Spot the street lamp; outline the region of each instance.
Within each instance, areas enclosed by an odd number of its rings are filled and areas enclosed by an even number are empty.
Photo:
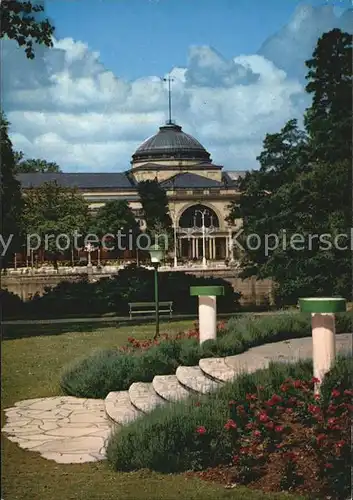
[[[91,253],[94,249],[93,245],[90,243],[88,243],[85,248],[86,251],[88,256],[87,266],[87,270],[89,274],[90,272],[91,274],[92,270]]]
[[[154,268],[154,281],[155,303],[155,307],[156,329],[154,338],[156,339],[159,335],[159,311],[158,276],[158,267],[163,257],[163,252],[161,248],[156,244],[149,248],[150,255],[152,264]]]
[[[206,235],[205,218],[205,214],[209,214],[209,210],[205,209],[203,210],[195,210],[195,221],[196,219],[196,215],[197,213],[201,214],[202,224],[202,231],[203,251],[203,255],[202,264],[204,268],[207,267],[206,256]]]

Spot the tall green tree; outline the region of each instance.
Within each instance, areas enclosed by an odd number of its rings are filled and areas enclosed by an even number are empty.
[[[115,200],[107,202],[102,208],[101,206],[92,222],[91,231],[93,234],[97,234],[100,239],[109,234],[113,236],[105,239],[104,245],[108,249],[114,247],[115,250],[120,250],[124,249],[128,250],[132,250],[136,248],[136,238],[140,231],[139,226],[131,209],[127,201],[125,200]]]
[[[27,235],[39,235],[32,238],[30,242],[32,248],[36,246],[37,242],[41,243],[39,248],[44,250],[57,268],[58,258],[82,242],[82,238],[75,237],[75,234],[86,235],[90,224],[90,217],[88,204],[76,188],[72,188],[62,187],[55,182],[48,182],[38,187],[29,189],[26,191],[23,215],[23,222]]]
[[[319,39],[312,61],[307,63],[311,69],[315,58],[315,73],[310,69],[308,75],[311,82],[306,91],[314,94],[312,106],[307,110],[305,118],[305,131],[299,130],[295,120],[290,120],[279,133],[266,135],[264,142],[264,148],[259,157],[260,169],[247,174],[238,184],[242,198],[230,206],[230,220],[241,218],[243,222],[243,232],[236,240],[236,246],[243,247],[241,264],[243,277],[255,276],[259,279],[272,278],[276,284],[279,304],[296,303],[299,296],[342,294],[349,298],[351,294],[351,253],[348,238],[352,221],[351,211],[352,181],[350,150],[351,144],[348,139],[347,112],[343,116],[343,120],[339,123],[339,115],[333,112],[341,101],[336,92],[321,91],[322,87],[330,90],[327,80],[331,78],[332,62],[329,55],[335,54],[338,75],[335,84],[344,97],[351,91],[351,80],[347,74],[348,68],[346,64],[347,34],[334,30]],[[349,143],[343,147],[341,133],[345,135]],[[316,56],[322,52],[323,42],[327,58]],[[335,127],[340,128],[340,133],[336,133]],[[342,68],[339,61],[344,61]]]
[[[19,251],[21,243],[21,214],[23,203],[20,185],[15,176],[15,163],[14,154],[11,141],[8,134],[8,130],[9,124],[2,112],[0,115],[1,135],[0,164],[0,232],[1,236],[0,247],[0,269],[6,268],[13,257],[14,252]]]
[[[38,13],[45,11],[42,5],[28,1],[8,0],[2,0],[0,14],[0,38],[6,37],[15,40],[19,46],[24,47],[27,58],[34,59],[35,55],[33,43],[42,44],[48,47],[53,47],[52,36],[55,29],[48,19],[38,20]]]
[[[164,235],[168,243],[168,247],[171,248],[169,244],[172,240],[173,229],[172,228],[172,220],[169,213],[167,193],[159,184],[157,180],[147,180],[139,183],[138,186],[138,190],[142,206],[148,234],[154,238]]]
[[[311,59],[305,62],[308,69],[306,91],[312,95],[312,106],[306,111],[305,122],[305,127],[310,136],[313,160],[333,162],[352,158],[352,45],[352,35],[335,29],[325,34],[319,39]]]
[[[54,162],[49,162],[45,160],[41,159],[25,159],[23,152],[15,152],[16,169],[16,173],[57,173],[62,172],[58,164]]]

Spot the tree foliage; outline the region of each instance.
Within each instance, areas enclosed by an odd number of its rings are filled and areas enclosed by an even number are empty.
[[[166,235],[168,239],[168,242],[172,240],[172,220],[169,213],[167,193],[159,184],[157,180],[147,180],[139,183],[138,186],[138,190],[143,210],[147,228],[147,233],[154,237],[162,235]]]
[[[97,235],[100,239],[105,235],[111,235],[113,236],[109,239],[113,241],[106,240],[105,243],[106,247],[110,248],[114,247],[119,249],[131,249],[130,246],[135,247],[136,237],[139,233],[139,226],[132,211],[129,206],[128,202],[125,200],[112,200],[114,201],[109,201],[102,207],[98,211],[92,223],[91,232]]]
[[[231,204],[229,219],[241,218],[243,222],[243,231],[236,241],[236,246],[243,247],[241,263],[243,277],[255,276],[259,279],[273,278],[277,287],[277,297],[280,304],[295,303],[300,296],[340,294],[351,297],[351,267],[350,228],[352,224],[351,115],[352,71],[348,59],[352,60],[352,38],[347,34],[334,29],[320,38],[311,60],[306,63],[309,69],[307,92],[313,95],[312,105],[305,113],[305,130],[299,130],[296,120],[290,120],[279,133],[267,134],[259,157],[260,169],[249,173],[238,183],[242,198]]]
[[[24,155],[23,152],[15,152],[16,173],[57,173],[62,172],[58,164],[54,162],[49,162],[45,160],[41,159],[24,159]]]
[[[23,220],[24,226],[28,235],[35,234],[39,236],[41,240],[41,248],[48,252],[55,264],[59,255],[64,253],[65,247],[72,248],[74,244],[79,245],[82,239],[78,238],[74,239],[75,233],[85,235],[89,227],[90,220],[88,204],[76,188],[61,187],[55,182],[48,182],[39,187],[27,189],[25,197],[25,204],[23,214]],[[34,237],[33,246],[37,242]],[[67,245],[68,240],[71,243]]]
[[[4,241],[10,241],[9,238],[11,238],[11,243],[5,255],[1,255],[4,249],[0,248],[0,268],[6,268],[8,263],[12,258],[14,252],[19,251],[20,247],[21,221],[21,212],[23,204],[22,200],[20,184],[15,177],[15,163],[14,154],[11,141],[8,134],[8,129],[9,125],[3,113],[0,114],[1,135],[1,144],[0,155],[1,159],[0,166],[0,233]]]
[[[29,1],[7,0],[1,0],[0,29],[0,38],[6,37],[15,40],[20,47],[24,46],[27,58],[34,59],[35,56],[33,43],[42,44],[48,47],[53,47],[52,37],[55,28],[51,24],[49,20],[45,19],[40,22],[37,18],[37,14],[44,11],[43,6]]]

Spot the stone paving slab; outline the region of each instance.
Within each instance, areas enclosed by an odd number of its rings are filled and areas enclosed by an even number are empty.
[[[199,361],[199,366],[204,374],[209,377],[217,381],[222,382],[227,382],[232,380],[236,377],[237,373],[234,369],[227,365],[224,358],[204,358]]]
[[[110,420],[121,425],[125,425],[133,421],[139,417],[143,415],[143,413],[133,406],[130,400],[129,391],[119,391],[115,392],[110,392],[105,400],[105,411]]]
[[[188,398],[191,394],[189,390],[182,386],[177,379],[176,375],[159,375],[154,377],[152,384],[153,384],[153,387],[157,394],[167,401],[174,402],[182,400]]]
[[[135,382],[131,385],[129,389],[129,395],[131,403],[139,410],[145,413],[149,413],[156,407],[166,403],[166,401],[157,394],[154,389],[152,383]]]
[[[204,394],[214,391],[221,387],[221,383],[206,377],[202,371],[199,366],[187,367],[189,366],[179,366],[176,371],[176,376],[180,384],[192,391]]]
[[[74,463],[93,462],[104,459],[106,442],[110,434],[112,425],[105,414],[104,401],[83,399],[72,397],[60,397],[40,398],[21,401],[11,408],[5,409],[5,414],[8,420],[2,431],[7,435],[8,439],[18,444],[21,448],[39,452],[43,458],[53,460],[59,463]]]

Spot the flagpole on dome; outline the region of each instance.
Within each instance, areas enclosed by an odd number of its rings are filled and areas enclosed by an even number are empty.
[[[168,95],[169,113],[169,118],[167,122],[167,125],[171,125],[173,124],[172,117],[172,101],[171,82],[173,82],[175,80],[169,76],[167,78],[163,78],[164,83],[165,82],[168,82]]]

